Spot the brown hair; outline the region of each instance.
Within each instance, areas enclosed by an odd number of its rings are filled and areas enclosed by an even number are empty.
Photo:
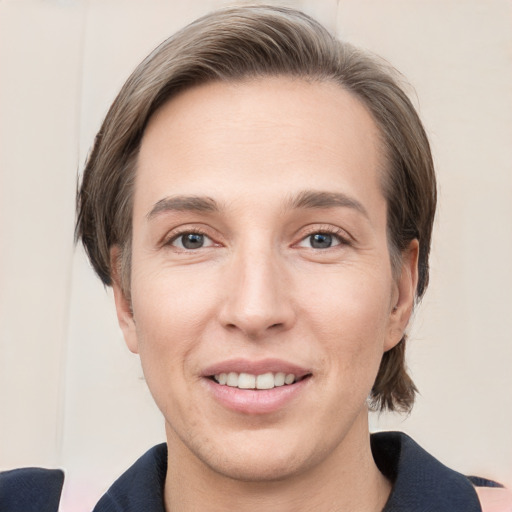
[[[115,245],[121,248],[120,274],[124,291],[129,297],[133,186],[139,148],[144,131],[150,118],[165,102],[185,88],[211,81],[230,81],[277,75],[284,75],[312,80],[335,82],[358,98],[372,114],[380,130],[387,163],[382,182],[388,210],[388,239],[393,270],[398,273],[401,254],[413,239],[419,239],[419,277],[416,298],[420,300],[428,283],[428,260],[436,199],[435,175],[428,140],[417,113],[399,84],[396,72],[386,63],[334,38],[325,28],[303,13],[285,7],[245,6],[222,10],[201,18],[180,31],[156,48],[133,72],[114,101],[95,140],[94,146],[86,165],[77,199],[76,237],[81,240],[96,272],[107,286],[113,281],[109,250]],[[370,398],[374,409],[410,410],[417,389],[405,370],[405,334],[399,344],[384,354]]]

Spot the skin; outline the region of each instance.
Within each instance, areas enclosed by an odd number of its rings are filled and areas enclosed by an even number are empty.
[[[476,490],[481,503],[483,512],[512,512],[512,491],[504,488],[487,488],[477,487]]]
[[[385,166],[377,127],[364,105],[337,85],[278,77],[235,83],[214,83],[188,89],[164,105],[152,118],[142,140],[134,194],[131,305],[121,291],[119,276],[113,276],[118,318],[129,348],[140,355],[148,385],[165,418],[170,457],[165,490],[166,510],[259,510],[381,511],[391,487],[376,467],[370,452],[366,400],[375,379],[382,355],[400,340],[411,314],[417,281],[418,242],[413,241],[405,253],[399,278],[392,275],[386,232],[386,204],[379,182]],[[236,411],[224,406],[210,393],[212,381],[204,378],[205,367],[234,358],[250,361],[277,359],[306,369],[309,373],[300,390],[280,408],[266,414]],[[203,235],[204,246],[194,249],[183,248],[182,235],[196,232]],[[331,234],[331,247],[312,247],[313,233]],[[216,210],[197,208],[190,196],[216,201]],[[328,202],[324,193],[337,193],[345,199]],[[309,204],[303,204],[304,191],[315,192]],[[117,248],[112,249],[113,264],[119,256]]]

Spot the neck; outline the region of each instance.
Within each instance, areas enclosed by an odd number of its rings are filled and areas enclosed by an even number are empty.
[[[358,418],[350,431],[332,453],[315,466],[297,474],[282,479],[259,481],[242,481],[220,474],[204,464],[185,447],[167,427],[169,454],[168,468],[165,486],[165,504],[167,512],[190,512],[200,510],[215,512],[234,510],[242,512],[265,512],[272,510],[283,512],[302,512],[314,510],[320,512],[380,512],[383,508],[391,490],[391,485],[379,471],[372,457],[369,439],[367,413]]]

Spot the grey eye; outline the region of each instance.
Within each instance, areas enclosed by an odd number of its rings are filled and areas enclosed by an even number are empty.
[[[316,233],[309,236],[309,242],[311,247],[317,249],[322,249],[331,247],[333,244],[333,236],[329,234],[325,233]]]
[[[181,249],[192,250],[210,246],[214,244],[211,239],[207,236],[200,233],[188,232],[190,233],[185,233],[178,236],[172,241],[172,245]]]
[[[343,240],[339,235],[332,233],[320,231],[307,236],[301,240],[298,246],[303,247],[317,249],[328,249],[332,247],[337,246],[345,242]]]
[[[202,247],[204,244],[204,235],[195,233],[191,233],[182,235],[181,239],[183,247],[187,249],[194,249]]]

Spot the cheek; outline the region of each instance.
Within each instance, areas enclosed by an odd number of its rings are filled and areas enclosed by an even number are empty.
[[[215,291],[211,284],[212,280],[189,269],[180,269],[172,272],[168,269],[154,270],[145,268],[142,272],[134,272],[133,279],[133,309],[139,330],[145,333],[148,338],[157,342],[162,338],[186,339],[192,332],[204,322],[215,300]]]
[[[370,270],[364,269],[343,268],[337,272],[335,271],[321,279],[314,275],[302,277],[300,289],[301,301],[305,311],[309,311],[312,317],[318,319],[319,328],[336,330],[344,334],[343,339],[350,339],[354,337],[365,339],[385,328],[389,318],[392,293],[392,284],[391,271],[387,272],[383,269],[375,268]]]
[[[206,282],[187,272],[146,272],[138,274],[134,273],[133,284],[133,309],[140,357],[146,378],[151,387],[151,381],[159,382],[170,379],[179,380],[179,376],[183,375],[190,360],[188,356],[198,344],[202,334],[212,315],[212,305],[215,301],[213,289],[204,286]]]
[[[187,410],[194,408],[194,404],[182,401],[188,395],[191,380],[186,377],[194,374],[191,368],[191,357],[200,337],[202,319],[197,312],[203,310],[189,287],[182,287],[186,292],[180,291],[178,282],[169,282],[159,279],[149,287],[149,279],[144,286],[140,286],[137,292],[138,302],[133,303],[140,360],[147,385],[155,401],[165,418],[185,418],[191,416]]]
[[[302,302],[309,305],[304,312],[304,317],[309,319],[304,325],[311,330],[311,334],[324,345],[325,357],[329,359],[327,367],[337,366],[335,374],[371,382],[378,369],[383,352],[389,324],[389,319],[392,282],[391,277],[383,273],[342,272],[332,276],[327,281],[328,285],[322,287],[305,285]]]

